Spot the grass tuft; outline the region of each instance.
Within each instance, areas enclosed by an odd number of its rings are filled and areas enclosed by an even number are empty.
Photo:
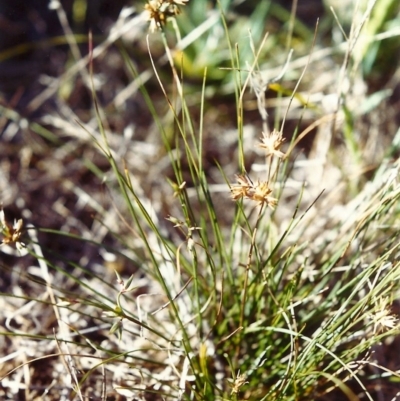
[[[399,245],[397,240],[400,194],[398,129],[395,122],[396,99],[391,87],[398,74],[374,87],[383,27],[388,27],[388,37],[396,37],[394,1],[357,2],[350,21],[332,7],[333,17],[323,14],[320,22],[299,19],[296,1],[289,11],[271,2],[257,2],[248,9],[239,2],[149,0],[140,9],[124,8],[103,37],[88,34],[88,55],[79,45],[82,35],[74,32],[75,22],[80,27],[91,2],[76,1],[70,18],[58,0],[50,3],[69,49],[58,77],[45,79],[40,95],[33,91],[26,110],[20,110],[15,103],[1,105],[4,167],[0,173],[8,185],[0,183],[2,207],[0,214],[2,269],[0,284],[2,355],[0,359],[0,396],[5,399],[84,400],[285,400],[394,399],[398,398],[399,357],[390,351],[399,341]],[[334,31],[331,37],[319,36],[328,24]],[[54,102],[54,109],[44,107],[49,98]],[[12,165],[18,165],[18,174],[13,176]],[[14,55],[10,48],[0,58]]]

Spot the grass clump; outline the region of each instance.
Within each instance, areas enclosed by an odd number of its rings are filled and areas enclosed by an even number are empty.
[[[0,216],[4,278],[1,284],[3,357],[0,372],[0,394],[6,399],[84,400],[89,398],[144,400],[265,400],[396,399],[399,359],[385,353],[399,341],[398,307],[400,270],[397,220],[399,212],[399,132],[388,132],[381,141],[388,146],[371,146],[371,137],[378,139],[377,126],[366,132],[366,122],[379,121],[379,107],[392,108],[387,95],[368,93],[360,69],[358,45],[365,23],[374,9],[373,4],[354,16],[349,34],[327,51],[319,46],[318,33],[297,22],[293,6],[284,43],[273,37],[285,55],[274,70],[264,59],[269,38],[260,26],[260,15],[267,16],[269,8],[260,6],[247,17],[236,15],[235,2],[220,1],[215,8],[205,1],[148,1],[140,12],[124,8],[106,39],[97,46],[89,36],[89,55],[82,56],[59,3],[54,2],[75,62],[57,83],[59,90],[78,72],[82,93],[90,94],[92,105],[73,108],[71,95],[57,96],[52,84],[40,94],[57,98],[58,109],[29,122],[6,106],[9,125],[20,125],[33,146],[21,154],[21,172],[27,177],[46,168],[60,195],[42,186],[53,220],[37,219],[32,204],[21,202],[14,226],[6,205]],[[113,66],[104,55],[112,43],[118,45],[109,51],[121,65],[128,83],[123,87],[117,77],[104,93],[102,74]],[[142,35],[149,27],[151,34],[136,40],[146,51],[139,63],[133,56],[124,26],[131,23]],[[296,58],[296,49],[290,51],[297,31],[305,35],[302,45],[309,44],[309,56]],[[135,117],[147,116],[143,124],[129,120],[123,112],[135,98]],[[209,78],[207,51],[223,48]],[[335,66],[321,79],[309,71],[330,64]],[[257,28],[255,35],[248,31],[244,46],[240,20]],[[37,107],[43,99],[36,97],[29,105]],[[205,67],[195,71],[191,66],[198,62]],[[277,95],[269,98],[270,87]]]

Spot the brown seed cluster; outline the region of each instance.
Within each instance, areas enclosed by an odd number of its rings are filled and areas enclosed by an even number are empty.
[[[266,150],[266,156],[274,156],[278,158],[282,159],[285,155],[280,149],[282,145],[285,140],[282,136],[282,132],[278,131],[274,129],[270,134],[262,133],[263,137],[261,139],[261,143],[257,146]]]
[[[247,175],[242,174],[236,176],[237,180],[237,184],[233,184],[231,187],[231,193],[233,200],[238,200],[242,198],[250,199],[262,205],[266,205],[272,208],[276,206],[278,200],[270,196],[272,190],[269,186],[267,182],[259,181],[255,184],[253,183]]]
[[[261,205],[266,205],[273,209],[274,209],[277,204],[277,199],[271,196],[273,190],[271,187],[270,180],[266,181],[258,181],[255,183],[245,174],[236,175],[237,183],[230,185],[232,199],[236,201],[242,198],[246,198],[254,201]],[[282,136],[282,132],[275,130],[268,134],[263,133],[263,136],[260,140],[258,147],[265,149],[265,156],[270,158],[275,157],[279,159],[283,159],[285,155],[280,149],[285,140]],[[268,174],[268,178],[272,175]]]
[[[13,226],[7,222],[6,223],[4,212],[1,208],[0,213],[0,233],[3,237],[0,244],[9,245],[14,244],[18,249],[22,249],[25,245],[20,240],[22,234],[23,224],[22,218],[15,222]]]
[[[145,6],[146,19],[150,22],[150,31],[153,32],[161,28],[165,25],[168,18],[173,17],[179,14],[180,12],[179,6],[185,5],[190,0],[149,0]]]

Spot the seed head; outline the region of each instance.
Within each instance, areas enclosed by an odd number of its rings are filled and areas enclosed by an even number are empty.
[[[240,371],[234,380],[233,383],[230,384],[232,388],[231,393],[231,395],[240,393],[239,392],[241,387],[249,382],[245,380],[247,378],[245,374],[240,374]]]
[[[151,32],[155,32],[156,30],[160,29],[164,26],[166,22],[168,17],[174,17],[180,13],[179,5],[185,5],[189,0],[149,0],[144,7],[147,21],[150,21],[150,26],[149,28]]]
[[[388,298],[381,297],[377,302],[375,308],[375,312],[368,317],[374,322],[374,332],[383,331],[399,327],[399,321],[398,317],[392,314],[391,312]]]
[[[258,182],[256,186],[254,187],[254,191],[252,199],[260,204],[266,204],[273,209],[274,209],[277,203],[277,199],[274,198],[269,195],[272,193],[272,189],[269,187],[267,182]]]
[[[4,244],[7,245],[14,244],[20,250],[25,247],[24,243],[19,240],[22,234],[23,224],[23,220],[21,219],[15,221],[12,227],[5,219],[5,215],[3,209],[0,209],[0,232],[3,237],[1,241],[0,245]]]
[[[281,146],[285,140],[282,136],[282,132],[278,131],[274,129],[271,133],[267,134],[263,132],[263,137],[260,139],[261,143],[257,146],[266,150],[266,156],[273,155],[279,158],[282,158],[286,155],[280,150]]]
[[[238,200],[242,198],[250,199],[260,204],[261,205],[265,204],[273,209],[277,205],[277,200],[271,196],[272,190],[269,186],[268,182],[263,181],[259,181],[255,185],[247,175],[236,175],[237,183],[231,186],[231,195],[233,200]]]
[[[242,174],[240,175],[236,175],[237,182],[238,183],[231,186],[231,195],[233,200],[237,200],[242,198],[245,197],[249,198],[249,195],[252,190],[253,186],[253,184],[251,180],[250,180],[248,176]]]

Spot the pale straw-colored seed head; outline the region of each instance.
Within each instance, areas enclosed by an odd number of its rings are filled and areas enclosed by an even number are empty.
[[[285,155],[280,149],[282,145],[285,140],[282,136],[282,132],[278,131],[274,129],[271,133],[262,133],[263,135],[260,141],[262,142],[257,145],[266,151],[266,156],[274,155],[279,158],[283,158]]]

